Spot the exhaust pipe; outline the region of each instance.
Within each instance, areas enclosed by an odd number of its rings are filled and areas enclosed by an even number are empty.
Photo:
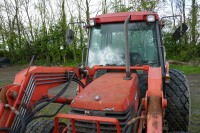
[[[130,20],[131,16],[127,16],[129,17],[125,20],[124,25],[124,29],[125,41],[125,45],[124,43],[125,47],[125,53],[126,67],[126,77],[123,79],[128,80],[132,79],[131,78],[130,65],[130,57],[129,53],[128,40],[128,24]]]

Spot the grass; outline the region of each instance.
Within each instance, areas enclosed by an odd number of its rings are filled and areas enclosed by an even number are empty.
[[[58,63],[60,62],[56,63],[55,62],[47,63],[45,62],[40,60],[36,60],[33,65],[40,66],[61,66],[74,67],[78,66],[81,62],[80,59],[75,60],[77,61],[73,60],[67,60],[66,63]]]
[[[197,95],[193,94],[191,96],[191,103],[192,107],[191,114],[191,120],[190,131],[191,133],[195,133],[200,132],[200,129],[196,127],[199,127],[200,123],[199,118],[200,120],[200,116],[199,103],[199,99],[198,101],[199,97],[198,92]]]
[[[64,66],[73,67],[79,66],[78,65],[82,62],[80,60],[76,61],[72,60],[68,60],[70,61],[66,61],[68,62],[64,64]]]
[[[182,71],[186,74],[200,74],[200,66],[196,66],[184,65],[180,65],[170,64],[170,68],[172,68]]]
[[[52,103],[50,104],[44,108],[38,113],[39,115],[43,114],[48,115],[54,114],[62,104],[56,103]],[[65,113],[66,115],[67,111],[68,113],[70,109],[69,105],[65,105],[59,112],[60,113]],[[54,117],[51,117],[52,120]]]
[[[185,65],[182,65],[170,64],[170,68],[172,68],[182,71],[186,74],[200,74],[200,66]],[[65,65],[64,63],[64,66],[75,67],[79,64],[81,63],[81,61],[77,61],[72,60],[68,61]]]
[[[186,74],[200,74],[200,66],[183,65],[172,64],[170,64],[170,68],[172,68],[182,71]],[[56,66],[58,65],[70,67],[74,67],[78,66],[81,62],[81,60],[79,59],[75,60],[77,61],[71,60],[67,60],[66,63],[62,64],[57,63],[47,64],[42,61],[35,61],[34,65],[35,63],[35,65],[48,66]],[[20,65],[13,65],[16,66],[20,66]],[[22,65],[21,66],[25,66],[26,65]],[[28,66],[27,63],[26,66]],[[84,63],[85,65],[85,60]]]
[[[170,68],[172,68],[182,71],[186,74],[200,74],[200,66],[185,65],[182,65],[170,64]],[[65,64],[64,65],[64,66],[75,67],[82,62],[80,61],[75,61],[71,60],[69,61]]]
[[[0,82],[0,88],[9,84],[11,83],[4,82]]]

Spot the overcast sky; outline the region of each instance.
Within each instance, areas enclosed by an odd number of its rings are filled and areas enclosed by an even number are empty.
[[[57,22],[58,16],[60,16],[60,9],[58,8],[62,1],[60,0],[45,0],[48,6],[47,7],[47,13],[50,13],[49,18],[46,19],[50,22]],[[160,1],[157,8],[155,10],[160,16],[161,17],[169,15],[172,15],[171,11],[170,1],[176,2],[175,1],[177,0],[160,0]],[[40,1],[42,0],[30,0],[29,9],[33,23],[37,24],[41,24],[40,21],[41,17],[40,19],[39,10],[37,9],[38,3],[38,1],[42,2]],[[73,17],[78,17],[77,1],[75,0],[66,0],[66,5],[65,3],[66,9],[67,18],[69,21],[70,17],[70,12],[72,12]],[[94,17],[98,14],[102,14],[101,7],[102,9],[102,0],[89,0],[90,2],[90,17]],[[23,5],[22,5],[20,10],[20,14],[22,19],[25,24],[28,22],[27,16],[23,8]],[[186,17],[189,12],[189,9],[191,9],[191,0],[186,0]],[[81,5],[81,9],[84,10],[85,10],[85,0],[81,0],[83,1],[83,5]],[[108,6],[111,5],[111,1],[115,1],[113,0],[107,0],[107,4]],[[5,14],[5,19],[7,18],[6,15],[7,15],[1,8],[1,14]],[[126,4],[128,4],[130,0],[124,0],[122,1]],[[14,0],[8,0],[10,1],[5,0],[8,2],[10,2],[14,3]],[[85,14],[83,11],[82,15],[85,19]],[[3,3],[3,0],[0,0],[0,3]],[[176,12],[175,14],[177,15],[180,14]],[[37,4],[33,4],[36,3],[37,3]],[[52,11],[53,9],[53,13]]]

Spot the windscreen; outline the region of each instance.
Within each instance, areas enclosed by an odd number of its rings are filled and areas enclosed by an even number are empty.
[[[125,44],[124,38],[125,40],[124,31],[124,24],[122,23],[118,23],[114,24],[102,24],[98,26],[91,28],[90,35],[90,40],[88,58],[87,64],[91,67],[95,65],[99,65],[106,66],[106,65],[125,66],[126,61],[125,60],[125,51],[124,42]],[[140,65],[146,65],[157,66],[159,65],[158,58],[157,46],[156,33],[155,23],[140,22],[137,22],[133,23],[129,23],[128,26],[128,41],[130,58],[130,62],[131,66]]]

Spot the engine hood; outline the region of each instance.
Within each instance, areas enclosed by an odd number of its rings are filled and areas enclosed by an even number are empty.
[[[113,111],[124,111],[131,105],[135,102],[137,102],[133,105],[137,106],[139,102],[138,89],[138,78],[136,74],[131,75],[132,79],[130,80],[124,80],[125,74],[123,73],[106,73],[92,82],[87,86],[85,88],[82,92],[77,95],[71,104],[71,107],[74,108],[84,109],[91,110]],[[136,108],[138,107],[134,107],[134,111]]]

